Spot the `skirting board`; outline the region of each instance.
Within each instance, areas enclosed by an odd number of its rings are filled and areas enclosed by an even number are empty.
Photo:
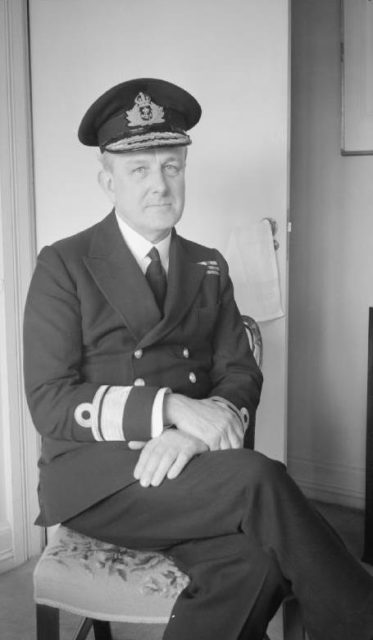
[[[321,463],[309,459],[289,456],[288,461],[288,469],[290,474],[308,498],[314,499],[319,501],[338,504],[349,507],[363,510],[365,506],[365,469],[345,465],[330,463]]]

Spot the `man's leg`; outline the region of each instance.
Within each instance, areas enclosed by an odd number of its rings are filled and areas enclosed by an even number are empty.
[[[263,640],[268,623],[289,591],[289,585],[282,577],[275,560],[261,550],[248,546],[246,536],[238,533],[232,535],[180,544],[169,549],[167,553],[172,556],[179,568],[189,575],[190,583],[178,598],[164,636],[164,640],[206,640],[210,639],[239,640]]]
[[[373,640],[373,581],[348,552],[340,540],[322,518],[312,508],[286,472],[284,465],[274,462],[255,452],[243,450],[235,450],[203,454],[193,459],[180,476],[155,488],[143,488],[136,482],[66,523],[73,528],[101,539],[135,548],[165,548],[191,541],[243,533],[251,550],[260,549],[265,556],[274,555],[283,576],[289,582],[302,608],[303,615],[311,638],[315,640]],[[203,589],[193,593],[195,615],[192,622],[189,615],[183,617],[191,634],[191,624],[198,626],[199,615],[203,616],[205,611],[197,606]],[[257,580],[247,593],[247,608],[241,619],[247,618],[250,630],[250,607],[253,602],[253,594],[258,587]],[[206,571],[213,583],[205,586],[213,592],[214,582],[220,586],[218,574]],[[184,605],[180,601],[178,616],[180,621]],[[232,620],[228,606],[224,614],[227,620]],[[227,640],[236,636],[210,636]]]
[[[202,538],[176,544],[168,537],[167,541],[156,538],[152,545],[149,538],[151,523],[145,537],[145,548],[156,548],[173,558],[178,567],[190,577],[189,584],[178,597],[164,635],[164,640],[236,640],[262,640],[269,622],[290,590],[289,585],[280,572],[276,559],[247,541],[247,537],[239,532],[218,537]],[[118,532],[128,529],[128,513],[123,512],[123,494],[122,490],[103,502],[63,524],[81,532],[111,542],[135,548],[144,548],[144,540],[142,534],[125,540]],[[100,524],[97,531],[96,523],[99,518]],[[167,526],[167,517],[163,522]]]

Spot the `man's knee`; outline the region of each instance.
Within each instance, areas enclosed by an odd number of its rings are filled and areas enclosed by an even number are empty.
[[[240,462],[240,471],[246,479],[250,486],[257,485],[269,486],[272,485],[278,486],[288,482],[289,478],[286,469],[286,467],[281,461],[273,460],[258,452],[243,450],[243,456]]]
[[[275,484],[277,485],[286,482],[287,477],[287,473],[286,466],[282,462],[275,460],[269,458],[260,454],[256,461],[257,468],[256,471],[258,480],[263,483],[268,484]]]

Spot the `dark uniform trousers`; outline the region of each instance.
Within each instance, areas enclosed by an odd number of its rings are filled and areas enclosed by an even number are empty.
[[[78,531],[115,544],[138,548],[163,549],[190,578],[190,583],[177,600],[164,635],[165,640],[262,640],[268,622],[290,587],[299,601],[307,630],[312,640],[371,640],[373,636],[373,580],[346,549],[343,543],[320,515],[313,509],[287,473],[283,464],[268,459],[259,453],[246,450],[207,452],[193,459],[178,478],[164,481],[161,486],[144,488],[135,482],[64,523]]]
[[[263,379],[252,355],[233,295],[227,264],[219,252],[186,240],[172,232],[167,292],[163,316],[143,274],[121,236],[113,213],[91,228],[41,250],[26,303],[24,357],[26,393],[33,421],[42,437],[39,496],[41,510],[38,523],[45,526],[61,522],[91,536],[130,547],[165,549],[192,580],[178,599],[165,633],[165,640],[261,640],[268,621],[290,586],[300,603],[308,631],[314,640],[370,640],[373,636],[373,581],[349,554],[333,532],[312,509],[286,473],[284,466],[249,450],[207,452],[193,459],[176,480],[165,480],[159,488],[143,488],[134,480],[133,472],[139,453],[128,448],[128,441],[150,439],[153,405],[158,389],[166,387],[192,398],[221,397],[233,404],[253,427]]]

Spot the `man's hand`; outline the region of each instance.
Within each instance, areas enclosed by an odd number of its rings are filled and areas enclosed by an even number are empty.
[[[238,418],[230,409],[219,402],[209,399],[195,400],[182,395],[172,393],[165,396],[164,403],[164,423],[174,425],[179,429],[201,440],[212,450],[242,448],[244,435],[242,426]]]
[[[140,456],[134,471],[134,477],[139,480],[142,487],[155,486],[159,486],[165,478],[173,479],[177,477],[192,458],[201,453],[208,450],[207,445],[199,439],[175,429],[167,429],[159,436],[150,440],[144,445],[139,442],[129,443],[130,449],[137,449],[142,448]]]

